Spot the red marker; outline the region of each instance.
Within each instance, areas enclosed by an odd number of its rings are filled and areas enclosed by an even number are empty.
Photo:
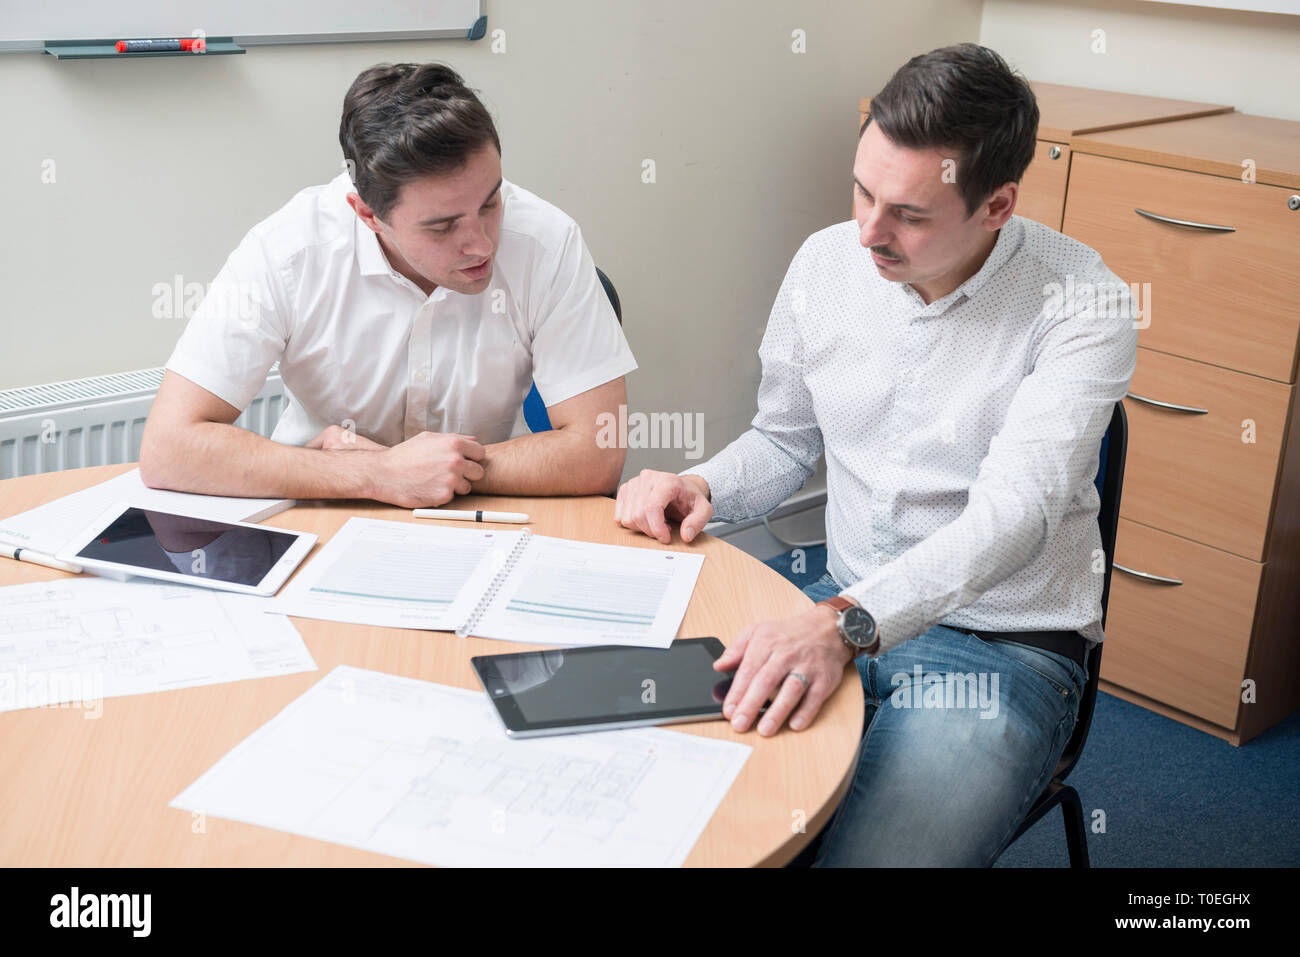
[[[175,52],[179,51],[196,52],[206,52],[206,42],[204,38],[185,38],[178,39],[123,40],[116,42],[115,49],[119,52],[135,53],[140,52]]]

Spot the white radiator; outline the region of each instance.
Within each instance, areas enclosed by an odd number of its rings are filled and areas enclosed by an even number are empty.
[[[72,468],[137,461],[145,422],[164,373],[163,368],[154,368],[0,391],[0,479]],[[277,367],[273,367],[261,391],[234,424],[269,437],[288,401]]]

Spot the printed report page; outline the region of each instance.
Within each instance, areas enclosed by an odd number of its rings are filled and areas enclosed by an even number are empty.
[[[560,645],[624,644],[667,648],[677,635],[704,559],[700,554],[587,543],[533,535],[510,570],[492,602],[469,633],[482,637]]]

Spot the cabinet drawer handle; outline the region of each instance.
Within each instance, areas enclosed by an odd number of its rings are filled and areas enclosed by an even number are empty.
[[[1192,414],[1209,414],[1207,409],[1183,406],[1156,400],[1135,394],[1131,392],[1127,392],[1126,397],[1151,405],[1176,411]]]
[[[1184,583],[1181,580],[1159,576],[1152,574],[1128,568],[1118,563],[1113,563],[1112,568],[1138,578],[1151,581],[1156,583],[1168,585],[1180,585]]]
[[[1150,212],[1140,208],[1135,208],[1134,212],[1144,217],[1157,221],[1173,225],[1205,230],[1223,232],[1235,232],[1235,227],[1222,225],[1201,223],[1173,218]]]

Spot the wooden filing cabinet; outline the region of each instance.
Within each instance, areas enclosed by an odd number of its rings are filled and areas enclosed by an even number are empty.
[[[1232,106],[1143,96],[1044,83],[1031,83],[1039,107],[1040,117],[1035,155],[1021,182],[1016,213],[1059,229],[1061,228],[1071,161],[1071,138],[1079,134],[1232,111]],[[863,98],[859,105],[859,127],[869,111],[870,98]]]
[[[1103,689],[1240,744],[1300,708],[1300,426],[1295,387],[1300,341],[1300,123],[1233,112],[1180,121],[1073,136],[1063,232],[1093,247],[1124,282],[1142,285],[1150,312],[1141,321],[1137,367],[1125,402],[1130,436],[1101,676]]]

